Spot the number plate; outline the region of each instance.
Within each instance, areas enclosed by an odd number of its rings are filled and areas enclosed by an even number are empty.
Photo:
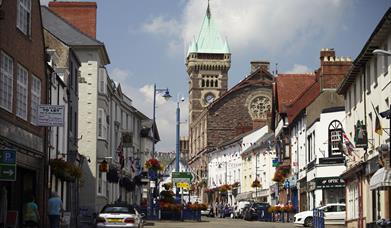
[[[122,222],[122,219],[118,218],[119,219],[115,218],[110,218],[106,220],[110,223],[115,223]]]

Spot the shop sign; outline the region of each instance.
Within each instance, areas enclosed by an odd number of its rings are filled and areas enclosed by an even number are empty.
[[[274,158],[272,161],[272,167],[278,167],[280,163],[280,162],[278,158]]]
[[[366,125],[363,124],[363,121],[357,121],[357,123],[354,127],[355,129],[355,133],[354,137],[355,145],[356,148],[367,148],[368,146],[367,134]]]
[[[133,134],[130,132],[122,132],[122,140],[123,146],[124,148],[128,148],[132,146],[133,144]]]
[[[370,175],[374,173],[380,168],[379,165],[379,156],[376,156],[367,161],[367,163],[365,169],[365,175]]]
[[[12,149],[3,149],[1,150],[0,151],[0,181],[15,181],[16,179],[16,150]]]
[[[37,126],[64,126],[64,115],[65,109],[64,105],[38,105],[38,109]]]
[[[319,178],[315,179],[316,183],[316,189],[320,189],[335,188],[340,188],[345,187],[345,185],[344,180],[338,177],[331,177],[333,178],[328,177],[326,178]]]
[[[316,188],[316,182],[315,181],[311,181],[307,183],[307,188],[308,192],[314,191]]]

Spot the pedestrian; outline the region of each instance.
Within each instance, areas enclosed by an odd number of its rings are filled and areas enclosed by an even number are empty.
[[[50,228],[59,228],[60,226],[60,219],[63,213],[63,204],[61,199],[57,194],[56,192],[53,192],[52,191],[51,196],[48,201],[48,212],[49,218]]]
[[[38,228],[39,226],[39,222],[40,218],[38,210],[38,206],[35,201],[35,198],[32,194],[28,196],[28,202],[24,205],[23,212],[23,219],[24,227],[29,228]]]

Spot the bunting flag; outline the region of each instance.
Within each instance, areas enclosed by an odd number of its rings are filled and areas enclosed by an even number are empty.
[[[353,145],[344,131],[342,132],[343,142],[344,143],[347,149],[349,155],[351,155],[354,149],[354,145]]]
[[[376,116],[375,123],[375,133],[380,134],[378,135],[382,135],[383,133],[383,128],[382,128],[378,112],[375,108],[372,102],[371,103],[371,104]]]

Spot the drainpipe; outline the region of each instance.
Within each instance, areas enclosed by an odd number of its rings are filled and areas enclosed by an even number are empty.
[[[360,187],[359,194],[359,223],[360,227],[363,227],[363,209],[364,211],[363,204],[363,200],[362,181],[363,177],[359,178],[359,189]],[[367,121],[367,117],[366,92],[365,91],[364,93],[364,120],[366,128],[368,126]],[[367,86],[366,83],[366,77],[369,77],[369,75],[366,75],[366,67],[364,64],[363,71],[364,78],[364,82],[363,84],[365,89],[363,90],[366,91]],[[364,153],[364,160],[366,160],[365,158],[367,157],[368,151],[368,145],[365,149],[364,147],[365,152]],[[363,175],[361,171],[359,174]],[[368,133],[367,136],[368,138]]]

